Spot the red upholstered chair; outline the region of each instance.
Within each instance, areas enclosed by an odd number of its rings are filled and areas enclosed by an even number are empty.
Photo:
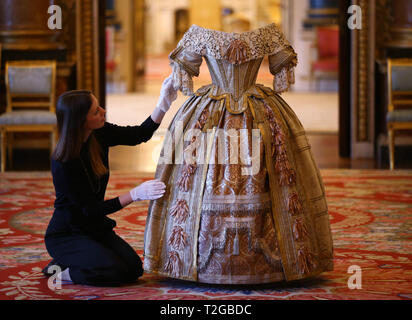
[[[320,88],[320,79],[337,79],[339,66],[339,30],[337,26],[326,26],[324,27],[317,27],[316,32],[315,52],[316,57],[311,62],[311,73],[310,78],[312,83],[316,81],[318,91]]]

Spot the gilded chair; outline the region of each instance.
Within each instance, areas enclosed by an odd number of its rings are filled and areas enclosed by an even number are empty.
[[[337,26],[324,26],[316,28],[316,39],[314,45],[312,46],[312,50],[310,66],[310,78],[311,86],[316,80],[318,92],[320,88],[320,79],[337,79],[339,66],[339,30]]]
[[[1,152],[1,172],[4,172],[6,167],[6,149],[9,154],[9,160],[11,160],[14,133],[21,132],[49,132],[51,138],[50,149],[53,150],[57,137],[57,124],[55,112],[56,61],[7,61],[5,69],[5,76],[7,105],[5,113],[0,116]]]
[[[387,124],[389,140],[390,170],[394,170],[395,164],[395,132],[399,130],[412,130],[412,59],[388,59],[388,103]]]

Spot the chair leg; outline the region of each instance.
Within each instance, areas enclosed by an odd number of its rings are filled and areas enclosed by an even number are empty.
[[[395,154],[395,133],[393,129],[389,129],[388,131],[389,139],[389,144],[388,142],[389,148],[390,167],[390,170],[394,170]]]
[[[3,130],[1,130],[0,135],[0,141],[1,147],[0,145],[1,153],[1,172],[5,172],[6,158],[6,132]]]

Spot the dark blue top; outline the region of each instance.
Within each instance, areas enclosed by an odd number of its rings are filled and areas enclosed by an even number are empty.
[[[88,140],[82,146],[80,157],[64,162],[51,159],[51,170],[56,194],[55,205],[55,210],[46,232],[46,237],[63,234],[82,233],[97,236],[113,229],[116,225],[115,221],[106,216],[123,208],[118,197],[104,201],[105,192],[109,178],[109,173],[99,178],[95,177],[92,170],[87,150]],[[159,126],[149,117],[139,126],[119,126],[106,122],[103,127],[94,131],[95,136],[102,149],[102,159],[105,166],[109,168],[108,156],[110,147],[118,145],[126,145],[133,146],[148,141]]]

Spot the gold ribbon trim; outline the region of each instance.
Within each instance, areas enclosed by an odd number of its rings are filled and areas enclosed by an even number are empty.
[[[252,98],[264,99],[268,96],[275,96],[275,92],[269,88],[262,85],[255,85],[245,91],[239,99],[235,100],[232,94],[226,92],[220,93],[218,92],[222,89],[217,86],[213,85],[209,85],[199,89],[195,94],[197,96],[204,96],[206,95],[210,98],[217,101],[222,101],[227,111],[231,113],[236,115],[245,112],[249,105],[251,97]]]

